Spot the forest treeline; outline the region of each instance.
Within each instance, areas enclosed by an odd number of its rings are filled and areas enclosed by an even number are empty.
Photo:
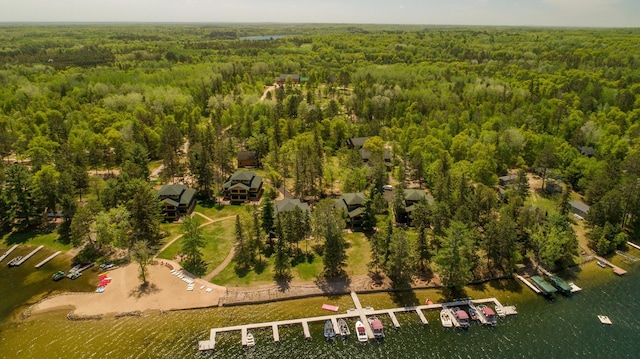
[[[0,26],[0,146],[1,166],[0,225],[4,232],[31,230],[46,221],[47,213],[62,212],[61,238],[81,242],[86,238],[131,248],[137,237],[158,244],[157,218],[144,212],[157,212],[149,179],[149,161],[162,160],[164,182],[192,178],[203,199],[213,198],[234,169],[233,160],[238,149],[254,150],[261,159],[266,180],[275,186],[285,185],[298,198],[319,200],[336,192],[366,192],[372,203],[381,203],[382,186],[392,178],[400,194],[406,187],[428,188],[435,201],[404,217],[401,199],[393,200],[388,209],[375,205],[365,230],[372,245],[372,267],[400,276],[434,270],[454,285],[491,273],[509,273],[528,256],[553,269],[572,264],[579,250],[567,203],[577,197],[592,206],[586,218],[591,248],[601,254],[609,253],[640,232],[640,37],[637,29],[584,29],[318,25],[158,25],[98,25]],[[556,199],[557,209],[533,206],[525,172],[536,172],[544,183],[560,184],[565,194]],[[349,137],[370,137],[366,144],[373,157],[367,164],[344,143]],[[260,97],[280,74],[298,74],[306,80],[297,85],[290,81]],[[497,192],[498,176],[520,172],[518,183],[502,193]],[[119,170],[119,175],[105,181],[88,173],[92,169]],[[82,230],[95,230],[97,223],[117,225],[97,237]],[[408,231],[385,222],[395,216],[394,221],[413,223]],[[250,41],[239,37],[260,35],[285,37]],[[386,166],[381,155],[388,150],[393,160]],[[593,148],[594,156],[585,156],[579,149]],[[90,205],[77,206],[81,198]]]

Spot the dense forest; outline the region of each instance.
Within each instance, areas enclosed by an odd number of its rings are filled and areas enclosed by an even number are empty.
[[[274,256],[276,274],[285,276],[300,239],[310,236],[321,239],[327,277],[343,275],[344,257],[344,220],[325,199],[340,193],[363,192],[367,195],[362,229],[371,245],[371,271],[398,279],[434,272],[451,288],[489,276],[506,274],[531,261],[556,270],[578,261],[579,243],[575,228],[584,226],[591,251],[607,255],[640,233],[640,31],[636,29],[582,29],[339,25],[146,25],[57,25],[0,27],[0,198],[0,227],[3,234],[43,230],[57,216],[60,240],[84,246],[86,257],[107,247],[134,249],[139,241],[156,250],[163,237],[155,188],[160,183],[187,183],[197,188],[203,204],[218,198],[224,182],[234,171],[237,150],[254,150],[262,164],[259,170],[270,187],[260,208],[236,222],[238,266],[248,268],[263,255]],[[273,220],[273,198],[281,186],[300,199],[313,203],[313,214],[284,214]],[[418,188],[428,190],[433,200],[422,199],[408,216],[403,191]],[[372,155],[366,163],[345,141],[353,137],[370,137],[363,146]],[[591,206],[583,222],[570,215],[569,202],[577,198]],[[184,230],[196,239],[191,258],[197,258],[197,228],[186,220]],[[151,178],[149,169],[160,162],[165,167],[159,179]],[[498,177],[513,174],[513,184],[499,187]],[[393,198],[384,201],[383,185],[393,184]],[[270,88],[281,74],[289,74],[284,84]],[[536,206],[531,195],[549,200]]]

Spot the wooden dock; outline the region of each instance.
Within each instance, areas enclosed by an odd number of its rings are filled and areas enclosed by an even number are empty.
[[[539,289],[525,278],[517,274],[515,274],[516,278],[517,278],[522,282],[528,287],[533,290],[536,294],[540,294],[541,293],[540,289]]]
[[[63,252],[59,251],[57,252],[56,252],[39,263],[35,265],[35,268],[39,269],[41,267],[58,255]]]
[[[38,247],[21,259],[20,261],[16,262],[14,266],[19,266],[25,262],[29,259],[44,247],[43,245],[42,245]]]
[[[613,268],[614,273],[621,276],[627,273],[627,271],[613,264],[607,260],[603,258],[598,256],[594,256],[596,259],[609,266]]]
[[[18,246],[19,245],[15,245],[12,247],[6,252],[1,256],[0,257],[0,262],[1,262],[13,252]]]
[[[640,246],[632,242],[628,241],[627,244],[632,247],[636,249],[640,250]]]
[[[361,305],[356,293],[351,293],[356,308],[348,310],[345,313],[314,317],[260,323],[256,323],[211,329],[209,340],[199,341],[199,350],[203,351],[215,349],[216,337],[217,333],[232,332],[240,332],[241,336],[241,344],[246,345],[246,336],[249,330],[263,328],[271,328],[274,342],[279,342],[280,338],[279,333],[279,326],[301,325],[305,339],[311,339],[311,335],[309,327],[309,323],[331,321],[334,325],[337,335],[339,335],[339,327],[337,324],[338,319],[356,318],[365,324],[365,328],[368,332],[369,338],[373,340],[373,333],[368,323],[367,315],[388,315],[396,328],[401,326],[395,314],[405,312],[415,312],[418,316],[423,324],[428,324],[427,320],[422,311],[427,310],[475,304],[492,303],[495,305],[497,313],[502,313],[502,316],[516,314],[515,307],[503,307],[501,303],[495,298],[490,298],[474,300],[462,300],[448,303],[401,307],[396,308],[375,310],[369,307],[363,308]]]

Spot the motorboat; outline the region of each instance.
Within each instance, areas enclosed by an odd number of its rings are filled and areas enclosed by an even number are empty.
[[[327,340],[336,338],[335,337],[335,330],[333,324],[331,320],[327,320],[324,325],[324,335]]]
[[[479,320],[477,312],[475,308],[473,307],[469,307],[469,315],[472,321],[473,320]]]
[[[53,282],[54,281],[58,281],[62,279],[66,276],[66,272],[64,271],[58,271],[52,275]]]
[[[340,333],[340,335],[344,338],[348,338],[346,337],[350,336],[350,330],[348,326],[346,321],[342,318],[338,320],[338,326]]]
[[[363,343],[368,341],[368,337],[366,331],[365,326],[361,321],[357,321],[355,325],[356,332],[358,341]]]
[[[440,317],[443,327],[448,328],[449,328],[453,327],[453,323],[451,318],[450,315],[449,309],[443,308],[440,313]]]
[[[21,261],[23,257],[21,256],[17,256],[7,263],[7,266],[11,267],[16,266],[17,266],[20,261]]]
[[[454,307],[456,308],[453,308],[453,312],[458,322],[462,328],[468,328],[470,324],[469,319],[469,315],[463,310],[458,307]]]
[[[382,339],[384,338],[383,325],[381,321],[375,316],[373,316],[368,318],[368,320],[374,335],[374,338],[378,339]]]
[[[485,317],[488,325],[496,325],[496,318],[494,310],[485,305],[480,305],[476,308],[478,308],[478,310],[482,312],[482,313]]]

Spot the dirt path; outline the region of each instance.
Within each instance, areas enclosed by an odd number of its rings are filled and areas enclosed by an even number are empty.
[[[260,101],[264,101],[266,99],[267,93],[274,90],[275,88],[275,84],[266,88],[263,94],[260,99]]]
[[[219,274],[222,270],[224,270],[234,257],[235,251],[234,247],[232,247],[229,253],[221,264],[203,278],[203,280],[204,280],[208,282],[215,276]]]

